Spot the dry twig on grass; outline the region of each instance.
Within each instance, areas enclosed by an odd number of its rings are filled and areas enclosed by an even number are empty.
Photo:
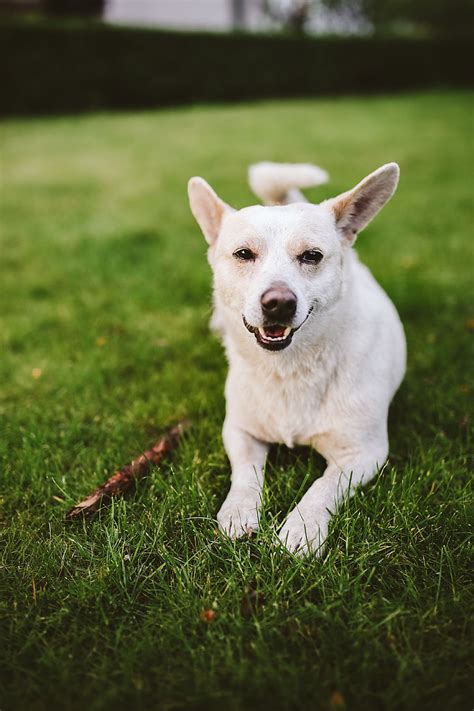
[[[113,497],[121,495],[128,490],[133,482],[146,474],[153,465],[159,464],[165,455],[176,446],[187,426],[188,422],[181,422],[170,430],[151,448],[127,465],[114,473],[107,481],[69,511],[65,516],[69,520],[92,516],[101,506],[104,502],[109,500]]]

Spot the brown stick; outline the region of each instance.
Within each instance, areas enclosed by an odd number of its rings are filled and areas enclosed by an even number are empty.
[[[188,426],[188,422],[182,422],[168,431],[155,445],[130,463],[114,473],[104,484],[99,487],[85,499],[72,508],[66,515],[67,520],[74,520],[81,517],[87,517],[93,515],[100,507],[105,502],[116,496],[122,495],[131,485],[133,481],[145,475],[153,465],[159,464],[165,455],[176,446],[183,433]]]

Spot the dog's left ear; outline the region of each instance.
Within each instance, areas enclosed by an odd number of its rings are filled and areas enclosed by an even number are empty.
[[[221,200],[207,182],[202,177],[192,177],[188,183],[188,192],[191,210],[203,233],[208,243],[212,246],[216,240],[218,236],[223,218],[226,213],[234,211],[231,207]]]
[[[398,183],[400,170],[396,163],[389,163],[379,168],[365,178],[354,188],[329,201],[332,210],[335,216],[337,228],[345,239],[351,244],[355,241],[357,235],[378,213],[395,192]]]

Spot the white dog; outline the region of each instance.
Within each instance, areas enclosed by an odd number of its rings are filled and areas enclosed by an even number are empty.
[[[392,197],[398,183],[399,169],[395,162],[382,166],[349,191],[318,205],[308,204],[298,189],[327,181],[327,174],[316,166],[262,163],[249,168],[251,189],[267,204],[236,210],[225,204],[202,178],[194,177],[189,182],[190,207],[209,245],[208,258],[214,273],[214,307],[213,326],[221,332],[229,361],[223,441],[232,467],[231,489],[217,516],[221,529],[235,538],[258,528],[265,461],[269,444],[311,445],[328,461],[324,475],[316,480],[288,516],[278,536],[291,553],[321,553],[331,515],[355,486],[372,478],[388,456],[387,415],[390,402],[405,372],[406,348],[403,329],[395,307],[352,248],[357,235]]]

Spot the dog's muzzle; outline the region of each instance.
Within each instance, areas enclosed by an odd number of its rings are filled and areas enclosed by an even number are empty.
[[[243,314],[242,316],[243,322],[247,330],[254,335],[258,344],[263,348],[270,351],[280,351],[285,349],[291,344],[294,334],[300,329],[309,317],[314,307],[311,307],[302,323],[296,327],[274,323],[264,323],[264,325],[259,327],[250,325]]]

